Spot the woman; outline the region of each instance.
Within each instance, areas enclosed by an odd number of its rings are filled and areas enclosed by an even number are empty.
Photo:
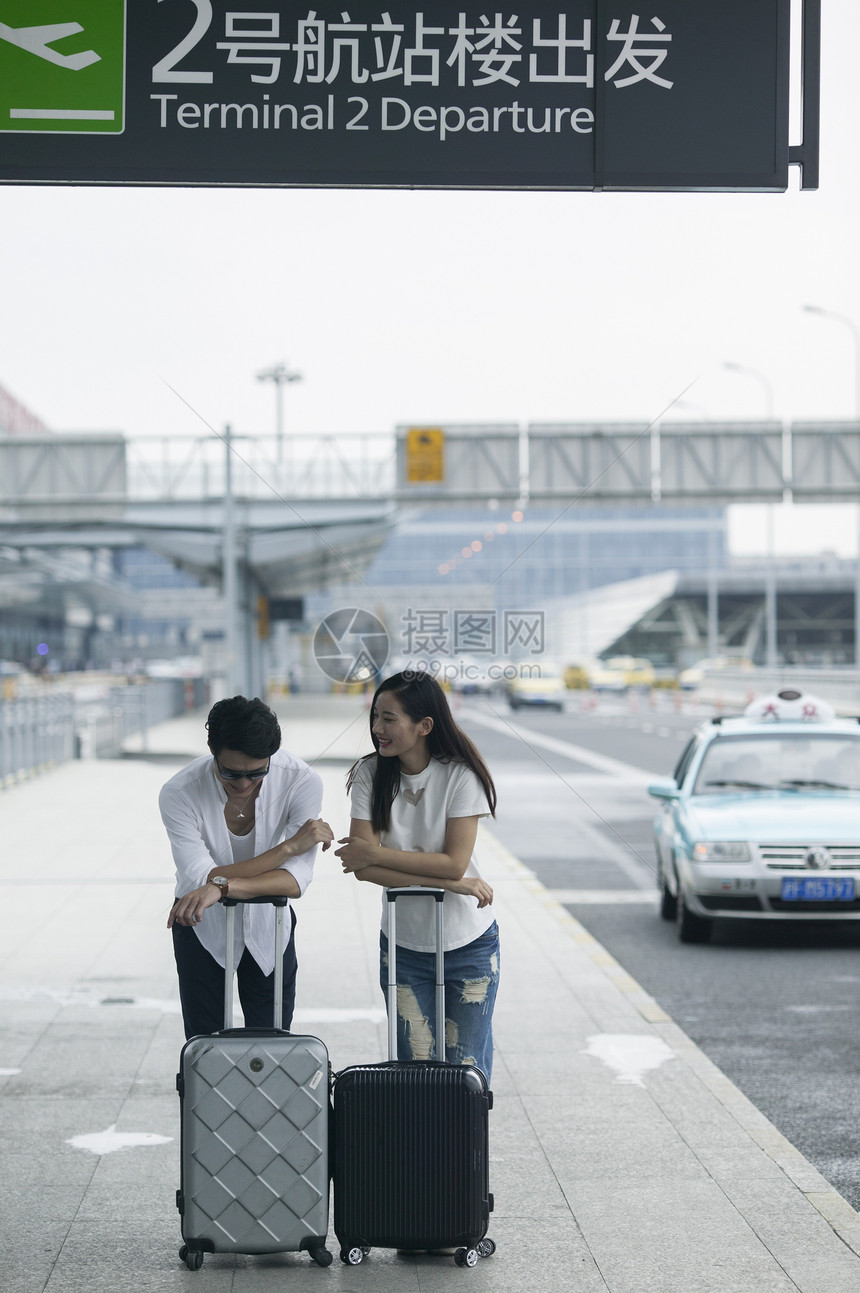
[[[311,880],[317,845],[329,848],[334,833],[320,818],[322,779],[303,761],[281,749],[281,731],[275,714],[261,700],[238,696],[215,703],[207,720],[209,755],[192,761],[164,785],[158,802],[171,845],[177,873],[176,896],[167,924],[172,931],[186,1037],[214,1032],[223,1026],[226,919],[218,900],[228,894],[239,899],[284,894],[290,899],[291,926],[284,958],[283,1028],[289,1029],[294,1007],[296,971],[293,900],[302,896]],[[234,961],[246,1027],[272,1027],[274,1002],[274,908],[267,904],[246,906],[235,924]]]
[[[480,874],[473,855],[479,818],[495,813],[496,793],[491,777],[475,746],[454,722],[442,687],[427,673],[408,671],[383,680],[373,698],[369,728],[376,753],[359,760],[350,771],[346,788],[351,792],[351,833],[336,852],[347,874],[384,887],[419,885],[444,888],[446,1025],[445,1058],[451,1062],[477,1064],[490,1081],[493,1055],[492,1018],[499,977],[499,936],[492,905],[493,891]],[[430,897],[404,903],[397,912],[397,962],[398,1058],[427,1059],[435,1057],[435,904]],[[381,933],[380,981],[385,993],[387,985],[387,937]]]

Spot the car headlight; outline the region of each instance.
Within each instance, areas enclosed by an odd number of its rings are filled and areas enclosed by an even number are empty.
[[[729,863],[739,863],[748,862],[752,859],[749,846],[746,842],[698,842],[693,847],[691,853],[692,862]]]

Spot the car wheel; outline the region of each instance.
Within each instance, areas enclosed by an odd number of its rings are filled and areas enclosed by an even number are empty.
[[[711,936],[713,923],[711,919],[702,917],[691,911],[686,902],[683,891],[679,884],[678,893],[676,901],[676,916],[678,935],[681,942],[686,943],[704,943],[709,941]]]
[[[661,894],[660,909],[660,915],[663,920],[669,921],[673,921],[677,920],[677,896],[670,891],[665,876],[661,867],[660,874],[660,890]]]

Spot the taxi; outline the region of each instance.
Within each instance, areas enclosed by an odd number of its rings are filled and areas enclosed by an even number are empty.
[[[708,941],[715,919],[724,917],[778,921],[835,921],[860,919],[860,722],[836,717],[828,702],[789,688],[752,702],[741,717],[715,717],[697,727],[680,758],[671,778],[650,784],[647,792],[662,804],[654,826],[662,918],[676,921],[681,942]]]
[[[532,707],[547,708],[560,712],[564,711],[566,690],[562,671],[557,665],[542,661],[538,664],[520,664],[517,668],[514,676],[507,679],[507,697],[510,708],[516,710],[522,707]]]

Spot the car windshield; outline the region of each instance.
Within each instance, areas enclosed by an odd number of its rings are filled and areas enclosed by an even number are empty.
[[[728,793],[744,790],[755,792],[778,790],[801,793],[827,790],[860,791],[860,737],[828,734],[773,733],[721,738],[710,743],[697,773],[693,795]]]

